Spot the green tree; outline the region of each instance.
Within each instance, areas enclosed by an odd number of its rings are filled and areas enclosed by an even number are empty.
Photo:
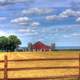
[[[0,50],[1,50],[4,51],[2,50],[6,51],[7,49],[8,42],[8,38],[4,36],[3,36],[1,37],[0,38]]]
[[[8,38],[8,50],[13,51],[21,44],[20,38],[19,40],[18,37],[14,35],[10,35]]]
[[[14,51],[21,43],[20,39],[18,39],[18,37],[14,35],[12,35],[8,37],[2,36],[0,38],[0,50],[3,51]]]

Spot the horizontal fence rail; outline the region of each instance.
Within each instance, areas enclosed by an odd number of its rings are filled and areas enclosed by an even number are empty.
[[[79,53],[79,57],[73,58],[42,58],[30,59],[26,59],[12,60],[8,60],[8,57],[6,56],[4,56],[4,60],[0,60],[0,63],[4,63],[4,68],[0,69],[0,71],[4,71],[4,79],[0,79],[1,80],[43,80],[54,79],[67,78],[78,78],[78,80],[80,79],[80,55]],[[45,70],[46,69],[78,69],[79,70],[79,74],[73,75],[68,75],[60,76],[56,76],[52,75],[54,76],[45,77],[41,77],[37,78],[38,77],[30,78],[8,78],[8,71],[14,71],[27,70]],[[48,60],[54,61],[61,60],[68,60],[66,61],[72,60],[70,61],[74,60],[78,60],[79,62],[79,66],[66,66],[68,65],[57,67],[31,67],[27,68],[29,67],[25,68],[27,67],[23,68],[8,68],[8,62],[18,62],[27,61],[25,62],[30,61],[47,61]]]
[[[79,69],[80,67],[78,66],[66,66],[62,67],[37,67],[25,68],[7,68],[7,71],[13,71],[26,70],[35,70],[48,69]],[[3,71],[5,69],[0,69],[0,71]]]
[[[38,77],[30,78],[10,78],[7,80],[41,80],[54,79],[58,79],[71,78],[77,78],[80,76],[78,75],[66,75],[62,76],[54,76],[44,77],[40,77],[36,78]],[[2,79],[0,79],[0,80],[4,80]],[[78,79],[78,80],[79,80],[80,79]]]
[[[43,58],[31,59],[25,59],[13,60],[6,60],[9,62],[14,62],[17,61],[15,62],[27,61],[41,61],[54,60],[79,60],[79,58],[77,57],[75,58]],[[0,64],[2,62],[4,62],[4,60],[0,60]]]

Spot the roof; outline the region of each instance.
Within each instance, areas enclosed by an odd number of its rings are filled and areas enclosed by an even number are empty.
[[[50,49],[50,46],[48,46],[45,44],[39,41],[35,43],[35,45],[34,43],[32,47],[34,48],[41,49]]]

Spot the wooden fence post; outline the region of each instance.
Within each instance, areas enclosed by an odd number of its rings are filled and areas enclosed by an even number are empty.
[[[4,58],[4,80],[8,80],[8,71],[7,73],[8,62],[7,55],[5,55]]]

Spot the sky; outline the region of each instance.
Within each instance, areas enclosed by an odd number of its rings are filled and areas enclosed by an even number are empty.
[[[52,43],[56,43],[56,46],[80,46],[80,0],[0,0],[0,36],[4,36],[15,35],[20,39],[22,43],[21,46],[28,46],[26,45],[30,42],[34,43],[38,41],[41,41],[45,43],[50,45]]]

